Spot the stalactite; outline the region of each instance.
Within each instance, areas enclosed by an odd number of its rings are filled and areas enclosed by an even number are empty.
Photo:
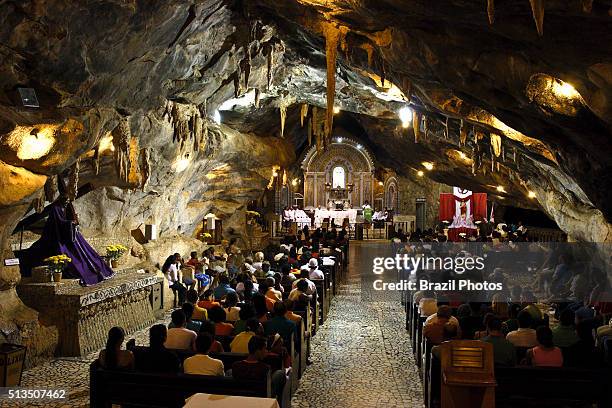
[[[129,160],[129,154],[131,134],[128,117],[122,117],[119,122],[119,123],[112,133],[113,138],[115,167],[120,180],[128,183],[128,177],[130,165]],[[173,114],[174,114],[176,106],[173,106]],[[175,120],[174,115],[172,120]]]
[[[422,120],[423,129],[422,134],[423,134],[425,139],[429,138],[428,137],[428,120],[427,116],[423,115]]]
[[[501,136],[493,133],[490,134],[490,139],[492,150],[495,156],[498,157],[502,154],[501,153],[502,143]]]
[[[72,202],[76,199],[78,192],[78,185],[80,166],[80,159],[77,159],[73,165],[70,170],[68,183],[67,184],[67,196],[69,201]]]
[[[374,49],[372,45],[367,43],[363,43],[360,47],[366,51],[367,57],[368,66],[371,70],[373,62]]]
[[[261,93],[259,89],[260,88],[255,88],[254,105],[257,110],[260,106],[260,101]]]
[[[246,52],[245,58],[244,58],[242,63],[243,65],[242,70],[244,73],[244,89],[247,90],[249,89],[249,80],[251,68],[251,52],[250,47],[248,44],[245,48],[245,54]]]
[[[495,17],[494,12],[495,14],[494,5],[494,0],[487,0],[487,10],[488,20],[490,25],[493,25]]]
[[[271,44],[268,45],[267,60],[267,91],[269,91],[271,86],[272,78],[273,60],[274,46]]]
[[[517,147],[513,148],[513,162],[516,163],[517,161],[517,150],[516,148]]]
[[[44,186],[44,190],[46,201],[53,202],[57,193],[57,176],[49,176]]]
[[[333,125],[333,112],[335,97],[336,70],[337,50],[339,42],[341,41],[346,34],[346,29],[338,28],[331,24],[323,24],[323,33],[325,37],[326,63],[327,69],[326,100],[326,111],[325,134],[326,144],[332,133]]]
[[[144,191],[148,183],[150,177],[151,171],[150,152],[150,148],[142,148],[140,153],[141,161],[141,167],[140,171],[141,175],[141,189]]]
[[[415,110],[413,110],[413,127],[414,139],[415,143],[418,143],[420,134],[420,114]]]
[[[304,120],[306,117],[308,113],[308,104],[304,103],[301,106],[300,115],[300,119],[301,127],[305,126],[304,125]]]
[[[99,174],[100,166],[100,148],[99,144],[95,147],[94,152],[94,154],[92,160],[92,165],[95,176]]]
[[[386,74],[384,62],[382,55],[380,55],[381,77],[381,87],[384,88],[385,86],[385,80]]]
[[[44,190],[40,190],[36,198],[34,198],[32,202],[32,206],[34,209],[36,213],[40,213],[44,210],[45,204],[45,195]]]
[[[202,139],[203,123],[202,117],[200,115],[199,109],[196,109],[191,118],[193,130],[193,150],[196,152],[200,150],[201,143]]]
[[[280,116],[281,138],[284,138],[284,131],[286,118],[287,110],[287,106],[281,103],[279,107],[280,112]]]
[[[461,120],[460,129],[460,145],[464,145],[466,143],[467,139],[467,127],[464,122],[465,121]]]
[[[449,137],[449,119],[447,116],[446,118],[444,131],[444,135],[445,139],[448,139]]]
[[[311,115],[311,119],[307,121],[307,131],[308,145],[311,146],[312,144],[312,137],[313,125],[312,123],[313,119]]]
[[[536,26],[539,37],[543,36],[543,26],[545,10],[544,7],[544,0],[530,0],[531,7],[533,16]]]
[[[592,8],[593,0],[582,0],[582,6],[583,12],[587,13],[591,13],[592,12]]]

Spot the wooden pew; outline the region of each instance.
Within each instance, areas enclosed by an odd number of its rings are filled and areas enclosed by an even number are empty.
[[[310,310],[305,311],[294,311],[294,313],[302,317],[301,331],[302,335],[302,346],[300,350],[300,361],[298,374],[300,379],[307,366],[307,362],[310,355],[311,333],[312,324],[312,320]]]
[[[90,365],[90,408],[110,408],[112,404],[140,407],[167,408],[178,408],[184,406],[186,398],[196,393],[203,393],[272,398],[271,382],[270,375],[260,380],[247,380],[238,381],[231,377],[190,375],[186,374],[148,373],[129,371],[106,370],[100,367],[98,359]]]

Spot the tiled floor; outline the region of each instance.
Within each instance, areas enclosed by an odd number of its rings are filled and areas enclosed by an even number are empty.
[[[362,301],[360,269],[359,265],[360,253],[368,243],[352,242],[351,247],[351,262],[347,281],[338,288],[338,295],[334,298],[328,319],[313,339],[311,359],[314,363],[307,368],[292,402],[294,408],[345,407],[355,408],[362,407],[403,407],[422,408],[422,391],[410,349],[409,339],[404,327],[404,314],[399,299],[390,294],[388,300]],[[21,387],[34,388],[59,388],[67,390],[67,399],[60,401],[25,402],[20,403],[1,401],[0,407],[88,407],[88,365],[98,354],[94,353],[86,358],[78,359],[56,359],[44,365],[36,367],[24,373]],[[135,337],[137,344],[148,344],[147,329],[128,337]]]

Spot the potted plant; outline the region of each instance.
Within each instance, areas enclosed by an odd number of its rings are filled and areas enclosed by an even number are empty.
[[[49,271],[51,272],[53,278],[52,281],[57,283],[61,282],[62,277],[62,273],[66,265],[72,261],[69,257],[63,254],[47,257],[44,261],[47,263]]]
[[[127,253],[128,248],[120,244],[116,244],[118,245],[110,245],[106,247],[107,254],[107,258],[110,259],[112,268],[117,268],[118,264],[118,260],[126,251]]]

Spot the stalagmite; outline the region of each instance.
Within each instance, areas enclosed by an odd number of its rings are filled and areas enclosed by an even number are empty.
[[[413,110],[413,125],[414,139],[415,143],[418,143],[420,130],[419,131],[420,125],[420,114],[415,110]]]
[[[308,104],[304,103],[301,106],[300,115],[300,119],[301,127],[305,126],[304,125],[304,120],[306,117],[308,113]]]
[[[497,135],[498,134],[491,133],[490,136],[490,140],[492,148],[492,150],[496,157],[499,157],[501,154],[502,143],[501,136]]]
[[[464,145],[466,143],[467,139],[467,127],[464,122],[465,121],[461,120],[460,129],[460,145]]]
[[[531,7],[534,20],[536,25],[537,31],[539,36],[543,36],[544,9],[544,0],[530,0]]]
[[[326,90],[327,98],[326,105],[327,113],[326,111],[325,134],[326,141],[331,137],[333,126],[333,112],[335,97],[336,70],[337,50],[339,42],[343,39],[347,31],[345,27],[338,28],[332,24],[327,23],[323,25],[323,33],[325,37],[326,62],[327,70],[327,79]]]
[[[489,24],[493,25],[495,17],[494,14],[494,0],[487,0],[487,12]]]
[[[244,73],[244,89],[248,91],[249,85],[249,81],[251,66],[251,53],[250,46],[246,44],[245,49],[245,57],[242,62],[243,65],[242,70]]]
[[[68,183],[67,184],[67,194],[68,200],[72,202],[76,199],[78,192],[78,183],[80,167],[80,159],[77,159],[73,165],[70,170]]]
[[[308,145],[311,146],[312,144],[312,130],[313,132],[312,117],[310,121],[309,119],[307,122],[307,131]]]
[[[141,189],[144,191],[148,183],[150,177],[151,171],[150,152],[150,148],[142,148],[140,154],[141,159],[142,157],[140,172],[142,176],[141,181]]]

